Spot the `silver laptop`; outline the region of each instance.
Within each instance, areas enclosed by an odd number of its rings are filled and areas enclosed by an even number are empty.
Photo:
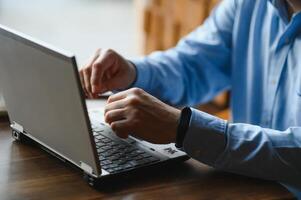
[[[102,122],[102,109],[88,113],[83,93],[81,88],[76,61],[74,55],[55,48],[3,26],[0,26],[0,83],[11,123],[13,137],[18,140],[28,140],[32,141],[63,161],[70,163],[83,171],[90,185],[94,185],[104,177],[126,173],[140,169],[146,169],[151,170],[151,166],[163,164],[173,161],[182,161],[188,158],[186,154],[176,149],[174,144],[164,145],[156,145],[131,137],[125,140],[118,138],[106,123]]]

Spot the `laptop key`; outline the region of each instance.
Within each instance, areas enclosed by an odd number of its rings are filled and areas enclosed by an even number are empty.
[[[109,168],[109,166],[107,165],[102,165],[101,168],[105,170],[108,170]]]
[[[141,150],[138,149],[134,151],[138,154],[144,154],[145,152]]]
[[[104,151],[100,148],[97,149],[98,154],[104,153],[102,152]]]
[[[114,163],[113,163],[109,165],[111,167],[109,168],[114,168],[118,167],[118,165]]]
[[[106,158],[104,157],[99,157],[99,160],[102,161],[106,160]]]
[[[101,140],[105,138],[105,137],[99,134],[94,137],[97,138],[99,140]]]
[[[100,163],[103,165],[108,165],[113,163],[109,160],[104,160],[104,161]]]
[[[147,161],[143,159],[142,160],[138,160],[136,161],[138,165],[143,165],[147,163]]]
[[[155,162],[160,160],[154,157],[151,157],[149,158],[144,159],[149,162]]]
[[[103,143],[107,143],[111,142],[111,140],[107,138],[103,138],[102,141]]]
[[[123,170],[123,168],[119,166],[118,166],[113,169],[113,170],[117,172]]]
[[[139,160],[144,159],[144,156],[140,155],[136,155],[138,156],[135,156],[135,160]]]
[[[124,169],[128,169],[133,167],[133,165],[129,163],[127,163],[124,165],[123,166]]]
[[[93,133],[95,137],[96,146],[99,157],[100,163],[102,168],[110,173],[114,173],[129,170],[133,168],[142,166],[159,160],[146,152],[131,145],[131,143],[136,142],[134,139],[124,141],[120,140],[114,140],[108,137],[101,135],[101,130]]]
[[[153,156],[150,155],[145,153],[140,155],[142,158],[149,158]]]
[[[101,147],[105,147],[106,145],[104,143],[97,141],[96,144],[96,146],[100,148]]]
[[[135,142],[137,141],[131,138],[126,138],[128,139],[124,139],[125,141],[131,144],[137,143]]]
[[[134,167],[143,165],[143,163],[140,163],[136,161],[130,161],[130,164]]]
[[[104,169],[110,173],[111,173],[115,170],[111,168],[107,168],[109,169]]]

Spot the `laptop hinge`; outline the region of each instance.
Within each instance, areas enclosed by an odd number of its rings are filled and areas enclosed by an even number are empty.
[[[19,133],[23,133],[24,131],[23,126],[19,124],[14,121],[13,122],[10,126],[11,128],[19,132]]]
[[[91,167],[87,164],[81,161],[80,162],[80,166],[82,170],[83,170],[87,173],[92,175],[93,174],[93,170],[92,167]]]

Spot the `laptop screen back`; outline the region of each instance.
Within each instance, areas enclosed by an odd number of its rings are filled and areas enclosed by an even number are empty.
[[[74,56],[46,47],[39,42],[35,42],[27,37],[3,27],[0,27],[0,83],[11,122],[15,122],[23,126],[25,132],[40,143],[45,144],[70,161],[79,166],[83,162],[85,167],[90,166],[95,174],[99,175],[99,164],[97,164],[96,153],[93,142],[88,118],[80,87],[77,69]]]

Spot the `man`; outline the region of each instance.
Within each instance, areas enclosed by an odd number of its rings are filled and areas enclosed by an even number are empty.
[[[301,0],[224,0],[203,25],[180,41],[176,47],[163,52],[157,52],[138,60],[128,61],[113,51],[98,50],[93,58],[80,73],[82,82],[86,95],[92,98],[103,92],[111,90],[124,90],[111,96],[108,100],[105,113],[105,119],[111,126],[118,136],[125,138],[130,134],[155,143],[165,143],[176,142],[189,156],[218,169],[249,176],[281,182],[297,195],[301,188],[301,43]],[[223,120],[192,108],[186,108],[182,111],[170,106],[190,106],[209,101],[219,93],[227,89],[231,89],[231,95],[232,123]]]

